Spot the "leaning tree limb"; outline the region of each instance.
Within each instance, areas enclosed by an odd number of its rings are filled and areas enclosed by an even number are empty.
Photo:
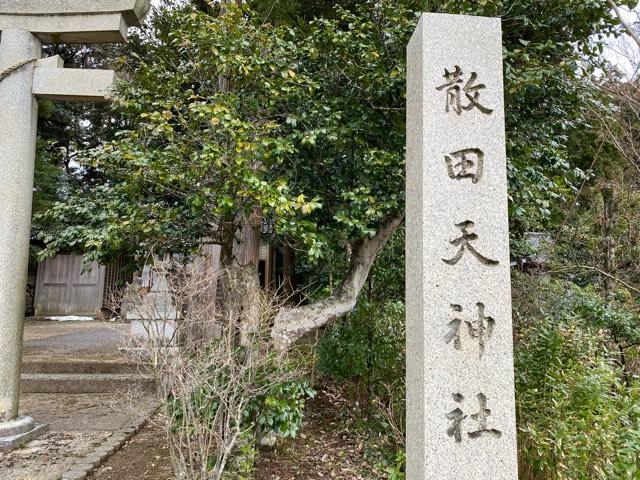
[[[622,10],[617,4],[614,0],[608,0],[608,1],[626,32],[634,41],[640,48],[640,37],[638,34],[629,23],[626,19]]]
[[[352,252],[349,268],[344,281],[329,297],[309,305],[305,305],[281,310],[276,317],[272,331],[272,336],[278,347],[282,350],[288,349],[299,339],[306,334],[333,321],[342,317],[351,311],[355,307],[359,295],[366,281],[372,266],[379,251],[388,241],[392,235],[404,221],[404,215],[398,214],[389,218],[374,236],[360,239],[352,244]]]

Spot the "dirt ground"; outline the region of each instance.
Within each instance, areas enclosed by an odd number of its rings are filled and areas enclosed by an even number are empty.
[[[154,424],[149,423],[118,452],[113,455],[97,470],[90,476],[88,480],[170,480],[174,478],[164,435],[160,428]]]
[[[283,444],[275,449],[261,451],[255,474],[255,480],[319,480],[323,479],[346,480],[382,480],[386,476],[367,461],[365,451],[371,440],[355,432],[357,410],[338,393],[324,390],[307,406],[304,426],[297,440]],[[159,428],[149,424],[119,452],[110,458],[89,480],[173,480],[165,439]]]
[[[298,439],[273,450],[263,452],[260,456],[255,475],[255,480],[317,480],[321,479],[358,480],[383,480],[386,476],[367,460],[367,450],[372,444],[372,439],[361,431],[356,425],[359,410],[337,390],[320,390],[317,397],[309,404],[305,417],[305,424]]]

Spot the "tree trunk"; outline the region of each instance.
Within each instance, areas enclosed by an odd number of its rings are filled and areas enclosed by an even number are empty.
[[[304,335],[337,319],[342,317],[352,311],[356,304],[359,295],[366,281],[377,254],[404,220],[404,216],[399,214],[388,219],[374,237],[361,239],[352,244],[352,253],[349,268],[344,281],[331,296],[312,304],[281,310],[276,317],[272,331],[272,336],[281,350],[286,350]]]
[[[218,291],[218,283],[220,279],[220,246],[211,244],[203,245],[201,254],[187,265],[185,274],[189,277],[192,284],[190,291],[184,293],[190,294],[186,300],[187,317],[191,320],[187,327],[187,336],[192,345],[205,344],[219,335],[217,295]]]
[[[604,261],[604,271],[615,276],[616,270],[616,243],[614,237],[614,230],[617,211],[617,201],[615,187],[613,183],[603,186],[601,192],[603,203],[603,236],[602,234]],[[618,351],[619,361],[622,371],[623,379],[626,385],[630,387],[630,373],[625,350],[622,344],[622,340],[618,338],[614,330],[612,333],[613,340],[617,347]],[[615,282],[612,276],[604,276],[604,293],[607,300],[612,300],[615,294]]]
[[[258,270],[262,212],[256,207],[253,214],[249,216],[242,216],[239,222],[235,223],[233,228],[238,230],[228,232],[227,241],[223,244],[221,259],[224,270],[222,274],[223,298],[223,308],[226,322],[236,322],[239,326],[240,345],[249,345],[249,338],[260,325],[262,312],[261,294]],[[218,15],[224,15],[227,10],[227,5],[234,3],[238,6],[242,6],[244,0],[220,0]],[[217,79],[217,86],[219,91],[224,92],[230,91],[231,87],[228,78],[222,76]],[[207,0],[197,0],[201,3],[205,2],[212,6],[214,4]]]
[[[223,248],[222,255],[223,271],[222,275],[223,297],[223,306],[226,320],[236,322],[240,327],[240,343],[246,346],[249,337],[259,328],[262,312],[261,292],[258,274],[258,269],[260,241],[261,212],[257,209],[251,216],[243,217],[236,232],[229,240],[232,244]]]
[[[282,291],[286,302],[294,305],[298,303],[297,294],[297,287],[295,275],[295,251],[290,245],[285,244],[282,250],[283,258],[283,280]]]
[[[615,187],[612,185],[607,185],[602,188],[601,193],[603,201],[603,233],[602,237],[604,261],[604,271],[615,275],[615,242],[613,237],[614,231],[616,209],[616,202]],[[605,297],[609,299],[614,295],[615,282],[609,277],[604,277],[604,289]]]

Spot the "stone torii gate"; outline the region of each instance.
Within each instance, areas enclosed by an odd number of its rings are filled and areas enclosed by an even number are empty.
[[[34,175],[38,98],[78,101],[93,101],[106,100],[115,79],[114,71],[75,69],[64,69],[60,57],[41,59],[41,44],[46,43],[113,43],[126,41],[128,27],[139,26],[150,7],[149,0],[0,0],[0,291],[0,451],[20,445],[45,429],[29,417],[18,417],[22,345]]]

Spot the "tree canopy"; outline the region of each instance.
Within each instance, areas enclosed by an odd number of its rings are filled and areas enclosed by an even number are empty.
[[[584,106],[601,101],[586,75],[596,66],[604,36],[619,29],[604,0],[576,3],[570,0],[457,2],[404,0],[399,2],[365,2],[350,10],[337,6],[331,17],[318,19],[298,29],[289,18],[305,18],[300,12],[326,13],[321,2],[310,10],[305,2],[289,4],[289,15],[277,9],[263,17],[267,2],[252,3],[262,12],[233,8],[221,16],[213,16],[189,5],[157,13],[146,37],[123,67],[129,78],[120,87],[116,109],[128,122],[115,141],[100,146],[87,157],[86,164],[104,173],[103,183],[83,189],[47,213],[61,226],[45,236],[49,252],[76,245],[102,261],[122,250],[138,253],[192,250],[203,240],[221,242],[227,225],[234,222],[238,213],[259,206],[265,216],[275,222],[277,232],[315,259],[375,233],[389,216],[403,212],[404,158],[405,48],[421,10],[499,16],[503,18],[512,230],[516,235],[544,224],[553,215],[552,209],[572,187],[572,169],[568,135],[584,122]]]

